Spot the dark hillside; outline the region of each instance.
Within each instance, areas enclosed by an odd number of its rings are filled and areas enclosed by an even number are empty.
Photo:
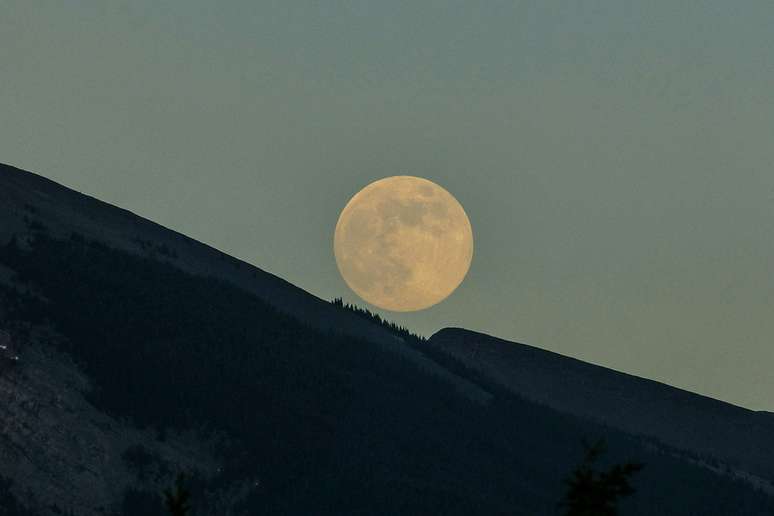
[[[580,439],[605,435],[611,443],[610,461],[634,456],[648,465],[638,484],[642,496],[633,498],[626,514],[757,514],[768,504],[768,499],[742,484],[647,448],[638,441],[501,392],[486,406],[459,395],[449,384],[380,346],[338,333],[324,333],[278,311],[257,297],[221,280],[193,276],[166,262],[136,256],[74,234],[68,239],[52,238],[40,227],[2,247],[0,264],[17,272],[13,287],[2,287],[3,325],[22,337],[30,326],[52,326],[61,337],[48,343],[71,356],[94,383],[88,399],[99,409],[134,426],[154,428],[159,438],[191,429],[217,438],[217,452],[221,467],[217,475],[199,478],[195,497],[200,514],[208,514],[212,501],[205,495],[252,478],[257,481],[239,504],[251,514],[553,514],[561,491],[561,479],[581,454]],[[124,506],[130,514],[148,513],[149,494],[128,490]],[[132,454],[139,468],[144,462],[142,453]]]

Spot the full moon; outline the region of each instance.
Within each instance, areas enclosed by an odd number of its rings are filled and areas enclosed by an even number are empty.
[[[410,176],[392,176],[373,182],[354,195],[342,211],[336,225],[334,239],[334,253],[338,268],[345,282],[356,294],[369,303],[390,311],[405,312],[422,310],[439,303],[450,295],[462,282],[470,266],[473,253],[473,235],[469,220],[462,206],[448,191],[426,179]]]

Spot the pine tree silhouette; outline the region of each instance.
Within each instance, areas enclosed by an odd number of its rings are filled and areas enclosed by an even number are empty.
[[[177,477],[175,483],[174,490],[170,489],[164,489],[164,504],[171,516],[186,516],[192,508],[189,503],[190,497],[190,493],[184,484],[187,477],[181,472]]]
[[[617,506],[619,499],[633,494],[634,490],[630,483],[630,478],[644,467],[642,463],[629,462],[614,465],[607,471],[598,471],[593,467],[598,458],[606,451],[606,445],[602,439],[591,445],[584,443],[586,451],[584,459],[576,468],[565,482],[569,488],[559,506],[566,509],[565,516],[614,516],[618,515]]]

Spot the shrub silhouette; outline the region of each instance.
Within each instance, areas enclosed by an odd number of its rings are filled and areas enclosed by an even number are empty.
[[[606,450],[606,444],[602,439],[591,445],[584,443],[586,452],[583,460],[576,468],[565,482],[568,488],[560,506],[564,508],[566,516],[614,516],[618,514],[617,505],[619,499],[633,494],[634,490],[630,483],[631,477],[643,468],[643,464],[639,463],[629,462],[613,465],[608,471],[600,471],[594,468],[594,464]]]
[[[190,492],[184,485],[186,479],[185,475],[181,473],[176,478],[174,489],[164,489],[164,504],[166,508],[171,516],[186,516],[191,508],[189,503],[190,497]]]

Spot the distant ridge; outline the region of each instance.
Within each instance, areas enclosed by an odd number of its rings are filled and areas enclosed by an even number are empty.
[[[703,455],[713,455],[754,474],[774,480],[774,420],[771,413],[757,412],[651,380],[619,372],[549,351],[460,328],[445,328],[434,334],[427,343],[431,349],[445,353],[521,397],[550,407],[556,410],[582,417],[634,434],[657,439],[667,444]]]

